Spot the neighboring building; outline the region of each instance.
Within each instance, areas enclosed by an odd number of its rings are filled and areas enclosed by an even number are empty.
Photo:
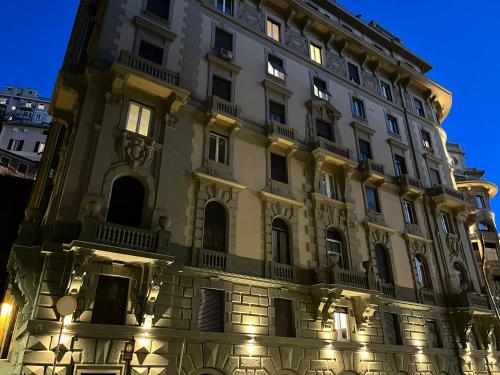
[[[51,117],[48,113],[50,99],[40,98],[36,90],[30,89],[23,89],[7,86],[0,93],[0,173],[7,173],[31,179],[35,178],[39,164],[45,145],[51,122]]]
[[[263,1],[122,0],[81,2],[51,106],[54,121],[34,190],[9,261],[17,324],[4,366],[8,374],[53,374],[79,374],[125,374],[122,352],[126,339],[135,338],[135,350],[130,369],[133,374],[235,375],[426,374],[498,374],[500,328],[490,293],[469,235],[476,210],[469,195],[456,189],[446,147],[446,135],[441,126],[451,107],[451,93],[424,75],[432,67],[401,44],[397,38],[374,22],[367,24],[331,1]],[[56,303],[63,294],[75,296],[77,311],[66,319],[62,337]]]

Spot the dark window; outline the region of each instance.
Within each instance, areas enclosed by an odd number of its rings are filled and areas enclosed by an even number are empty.
[[[352,101],[352,106],[353,114],[358,117],[362,118],[366,118],[366,115],[363,101],[357,98],[353,98]]]
[[[427,336],[428,342],[428,346],[434,348],[442,348],[443,346],[438,327],[437,322],[434,320],[427,320],[426,325],[427,325],[428,337]]]
[[[395,168],[396,176],[400,176],[404,174],[407,174],[407,171],[406,162],[404,157],[400,155],[396,155],[394,156]]]
[[[420,255],[416,255],[415,258],[415,262],[417,281],[421,289],[422,288],[427,289],[431,289],[431,284],[429,278],[429,274],[427,264],[425,259]]]
[[[269,54],[268,57],[268,73],[276,77],[284,80],[285,78],[285,73],[284,69],[283,60],[280,58],[274,55]]]
[[[8,145],[7,149],[9,150],[16,151],[22,151],[24,143],[24,140],[10,139]]]
[[[397,120],[397,118],[393,116],[389,115],[387,117],[387,128],[389,132],[395,134],[399,134],[399,128]]]
[[[214,46],[219,49],[224,49],[231,52],[233,51],[233,35],[221,29],[217,28],[216,27],[215,36],[215,42]]]
[[[355,65],[349,62],[348,63],[348,71],[349,79],[359,84],[360,83],[360,79],[359,68]]]
[[[232,15],[233,13],[233,0],[216,0],[217,8],[218,9],[227,14]]]
[[[314,78],[314,84],[313,82],[314,88],[314,95],[319,98],[324,100],[328,100],[330,95],[327,89],[327,86],[325,81],[319,78],[315,77]]]
[[[430,168],[430,172],[431,184],[434,185],[439,185],[441,184],[441,180],[440,175],[438,170],[433,168]]]
[[[332,255],[334,254],[338,255],[339,259],[338,265],[342,268],[347,268],[347,260],[344,255],[344,248],[342,238],[340,233],[336,229],[332,228],[328,228],[326,234],[327,255]]]
[[[25,175],[28,169],[28,165],[21,163],[19,163],[17,169],[17,171],[21,174]]]
[[[425,116],[424,108],[422,103],[419,99],[415,98],[414,97],[414,102],[415,110],[418,115],[422,117],[426,117]]]
[[[211,200],[205,207],[204,222],[203,244],[203,248],[215,251],[225,252],[226,248],[226,231],[227,221],[225,208],[219,203]]]
[[[271,179],[277,181],[287,184],[288,183],[288,179],[287,162],[286,157],[281,156],[273,153],[271,153]]]
[[[139,56],[151,61],[159,65],[162,65],[163,61],[163,55],[164,51],[163,48],[157,46],[143,40],[142,40],[140,44],[139,51]]]
[[[279,122],[283,124],[287,123],[286,122],[285,113],[285,106],[281,104],[277,103],[273,101],[269,101],[269,107],[270,115],[269,113],[270,119],[270,120]]]
[[[320,137],[324,138],[330,141],[334,142],[334,139],[333,128],[331,124],[327,122],[317,119],[316,120],[316,124],[317,136]]]
[[[40,142],[38,140],[35,144],[35,146],[33,152],[38,152],[38,150],[40,146]]]
[[[404,219],[406,223],[416,223],[416,219],[414,209],[413,203],[409,201],[405,200],[403,200],[403,207]]]
[[[141,225],[145,192],[143,185],[135,178],[128,176],[117,178],[113,184],[113,186],[107,216],[107,221],[110,222],[133,227],[140,227]]]
[[[393,98],[392,99],[392,94],[390,85],[385,82],[382,81],[381,84],[382,96],[386,99],[392,102]]]
[[[485,202],[483,196],[479,195],[476,195],[475,198],[476,206],[481,209],[487,208],[486,207]]]
[[[128,278],[103,275],[99,275],[92,312],[91,322],[94,324],[100,324],[121,325],[125,323],[125,317],[127,305],[129,285],[129,280]]]
[[[231,82],[225,79],[221,78],[217,76],[213,76],[212,83],[212,95],[214,95],[229,102],[231,102],[232,95],[231,94]]]
[[[423,146],[428,149],[432,149],[432,145],[430,133],[424,130],[421,131],[422,142]]]
[[[480,221],[478,225],[480,231],[488,232],[492,232],[493,230],[491,226],[486,222],[484,221]]]
[[[10,158],[5,157],[1,157],[0,160],[0,166],[8,167],[10,162]]]
[[[386,340],[387,344],[394,345],[402,345],[401,331],[399,319],[397,314],[389,313],[384,313],[384,317],[386,332],[385,331]]]
[[[494,276],[493,277],[493,282],[495,289],[498,292],[496,293],[500,293],[500,276],[496,275]]]
[[[367,141],[362,139],[359,139],[359,160],[365,160],[372,159],[372,155],[370,142]]]
[[[375,247],[376,260],[377,264],[379,280],[384,283],[393,283],[392,272],[390,261],[388,258],[387,250],[380,244],[376,244]]]
[[[293,318],[292,303],[293,301],[279,298],[274,298],[275,310],[275,335],[283,337],[295,337],[295,327]]]
[[[199,310],[198,317],[198,330],[202,331],[219,332],[224,332],[224,292],[219,290],[201,288],[200,291]]]
[[[366,194],[368,209],[375,212],[380,212],[380,207],[378,195],[377,191],[375,188],[367,186],[366,189]]]
[[[453,271],[457,282],[460,288],[465,287],[468,285],[467,281],[463,267],[457,262],[456,261],[453,265]]]
[[[147,11],[148,11],[164,19],[168,20],[169,16],[170,0],[148,0],[147,3]]]
[[[272,237],[273,259],[275,262],[283,264],[291,264],[290,250],[289,241],[289,226],[281,219],[277,218],[272,221]]]

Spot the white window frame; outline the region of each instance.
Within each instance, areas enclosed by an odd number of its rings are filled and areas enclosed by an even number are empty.
[[[322,182],[324,185],[324,191],[326,196],[331,199],[337,199],[337,192],[335,182],[335,178],[333,174],[327,172],[323,172],[323,177]]]
[[[359,118],[366,119],[366,113],[363,101],[357,97],[353,97],[352,100],[352,111],[353,115]]]
[[[216,0],[215,3],[215,7],[219,10],[226,14],[233,15],[234,9],[234,0]],[[229,7],[230,11],[231,12],[228,12],[226,11],[227,5],[225,4],[230,3],[231,3],[231,7]],[[218,5],[219,1],[222,1],[222,9],[219,9]]]
[[[334,323],[334,330],[336,333],[336,341],[349,341],[350,339],[349,315],[346,308],[336,308],[333,313]]]
[[[4,97],[1,97],[0,100],[0,105],[6,105],[8,101],[8,98]]]
[[[315,83],[313,78],[313,90],[314,96],[315,96],[323,100],[328,101],[329,99],[329,95],[328,91],[320,89]],[[325,84],[325,86],[327,86],[327,82],[323,80],[322,80]],[[322,79],[318,78],[316,79],[320,79],[320,80]]]
[[[208,148],[209,146],[208,156],[211,161],[221,164],[228,164],[228,147],[229,139],[226,137],[210,131],[209,136],[209,143]],[[224,153],[222,162],[218,159],[220,158],[219,149],[220,141],[222,138],[225,142]],[[212,140],[215,140],[215,159],[210,158],[210,144]]]
[[[266,35],[270,38],[276,41],[280,42],[281,40],[281,23],[278,22],[268,17],[266,20]],[[276,27],[277,29],[277,35],[276,32]]]
[[[149,136],[151,128],[153,113],[153,108],[146,106],[134,101],[130,101],[129,103],[126,121],[126,130],[144,136]],[[138,116],[135,125],[135,129],[129,128],[130,114],[131,109],[133,105],[137,106],[139,107]],[[140,130],[143,112],[145,110],[149,110],[149,117],[146,134],[140,133]]]
[[[321,65],[323,64],[322,48],[318,45],[314,43],[311,42],[309,45],[309,55],[311,60]]]
[[[412,202],[411,201],[403,200],[403,212],[405,223],[412,224],[417,224],[416,220],[414,206]]]
[[[420,260],[422,256],[415,256],[415,259],[414,257],[416,271],[417,281],[421,289],[422,288],[426,288],[425,282],[428,276],[426,272],[426,268],[423,260]]]
[[[46,109],[45,108],[45,105],[43,104],[38,104],[37,109],[42,110]]]

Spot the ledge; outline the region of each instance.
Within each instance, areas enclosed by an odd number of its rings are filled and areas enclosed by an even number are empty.
[[[270,89],[279,93],[284,96],[288,97],[292,97],[293,92],[289,90],[285,87],[284,86],[272,81],[269,79],[265,78],[262,82],[262,84],[265,88]]]
[[[177,36],[178,35],[174,33],[168,28],[165,25],[161,25],[152,21],[145,17],[141,16],[135,16],[133,22],[137,27],[141,27],[162,38],[166,40],[174,41]]]
[[[390,145],[397,147],[404,150],[404,151],[408,150],[409,146],[406,144],[391,137],[392,138],[388,138],[387,141]]]
[[[344,202],[336,199],[330,198],[325,195],[321,193],[316,192],[312,192],[311,195],[312,198],[318,201],[325,201],[339,208],[344,208],[348,210],[354,210],[356,207],[356,205],[352,203]]]
[[[358,120],[355,120],[351,122],[351,126],[355,129],[362,131],[370,135],[370,136],[374,134],[376,131],[372,128],[363,123]]]
[[[263,200],[271,200],[278,201],[295,206],[300,207],[301,207],[305,204],[296,200],[278,195],[265,191],[260,191],[259,194]]]
[[[193,172],[193,177],[206,181],[227,186],[237,191],[241,191],[245,189],[247,187],[236,182],[217,177],[213,176],[198,171],[194,171],[196,172]]]
[[[213,53],[212,52],[208,52],[206,56],[208,62],[218,65],[223,68],[230,70],[235,73],[237,74],[241,71],[241,67],[227,60],[225,60],[219,57]]]

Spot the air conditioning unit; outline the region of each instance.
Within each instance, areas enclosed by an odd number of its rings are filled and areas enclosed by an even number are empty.
[[[228,60],[232,60],[233,58],[233,52],[229,51],[229,50],[222,48],[221,48],[219,52],[221,57],[224,59]]]

